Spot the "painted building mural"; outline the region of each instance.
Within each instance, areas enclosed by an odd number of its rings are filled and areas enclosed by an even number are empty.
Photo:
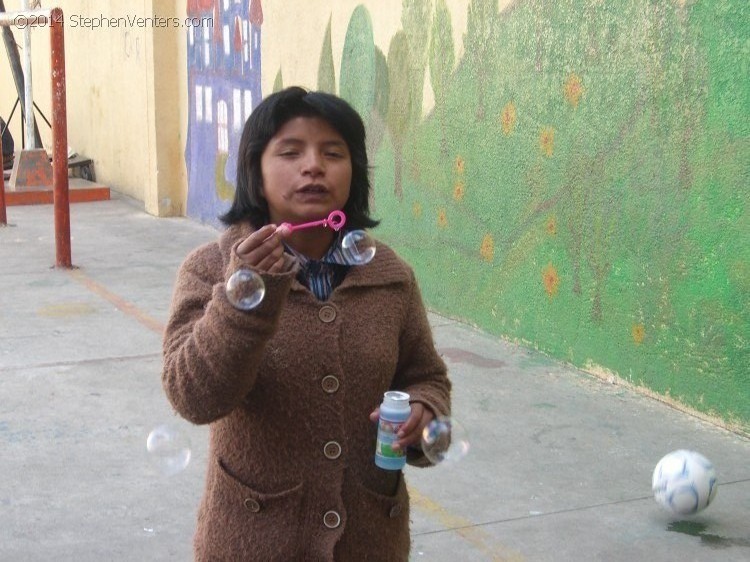
[[[402,0],[400,28],[388,30],[389,45],[375,45],[372,6],[338,3],[351,14],[345,29],[321,26],[317,83],[305,83],[280,67],[266,69],[277,81],[335,92],[349,100],[365,119],[373,168],[375,216],[383,221],[374,233],[395,247],[416,268],[426,300],[436,310],[537,349],[609,379],[639,387],[663,399],[720,420],[735,430],[750,433],[750,228],[746,206],[750,181],[750,94],[747,47],[750,42],[750,5],[744,0],[557,0],[518,0],[499,7],[498,0]],[[191,115],[189,200],[197,210],[210,200],[220,207],[231,175],[215,172],[215,187],[192,166],[198,152],[206,159],[217,144],[216,125],[198,142]],[[191,97],[206,84],[234,110],[234,88],[256,91],[229,78],[229,67],[205,72],[209,62],[191,60]],[[462,45],[456,42],[453,14],[458,6],[466,14]],[[249,29],[261,29],[252,19],[252,2],[248,9]],[[341,53],[334,52],[332,37],[340,39]]]
[[[189,106],[188,135],[185,155],[188,172],[188,189],[187,214],[204,222],[218,224],[217,216],[229,207],[234,191],[237,151],[243,125],[253,109],[261,99],[261,29],[263,14],[260,0],[188,0],[187,16],[212,19],[213,26],[189,28],[187,34],[187,51]]]

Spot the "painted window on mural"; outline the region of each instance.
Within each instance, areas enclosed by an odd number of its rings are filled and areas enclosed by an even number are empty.
[[[196,119],[199,123],[203,121],[203,87],[199,85],[195,87],[195,101]]]
[[[205,121],[210,124],[213,120],[212,101],[212,88],[208,87],[204,87],[205,99]]]
[[[246,121],[252,111],[252,92],[249,90],[244,90],[244,121]]]
[[[242,25],[242,32],[243,42],[242,40],[243,48],[243,57],[245,62],[249,61],[249,56],[248,33],[248,22],[243,20]]]
[[[209,38],[210,33],[204,29],[203,32],[204,48],[203,46],[204,56],[204,62],[206,67],[210,66],[211,57],[210,56],[210,36]]]
[[[229,29],[229,26],[224,24],[223,29],[223,37],[224,53],[227,57],[230,53]]]
[[[242,123],[241,119],[242,115],[242,108],[241,91],[238,89],[233,89],[233,125],[235,132],[241,129]]]
[[[242,27],[240,18],[236,15],[234,23],[234,41],[233,45],[235,54],[234,56],[236,61],[241,62],[241,56],[243,38],[242,35]],[[242,73],[242,66],[240,65],[239,69]]]
[[[222,100],[217,103],[218,143],[218,150],[223,153],[227,153],[229,148],[228,127],[228,110],[226,101]]]

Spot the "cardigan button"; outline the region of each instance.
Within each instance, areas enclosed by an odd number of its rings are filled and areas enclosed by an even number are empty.
[[[324,524],[327,528],[331,529],[335,529],[339,526],[341,522],[341,518],[339,514],[335,511],[332,510],[325,513],[323,519]]]
[[[245,508],[254,513],[258,513],[261,509],[260,503],[253,498],[248,498],[244,500],[244,504]]]
[[[327,375],[321,380],[321,384],[322,388],[326,393],[331,394],[335,393],[339,388],[340,384],[338,379],[332,375]]]
[[[340,457],[342,450],[340,444],[335,441],[328,441],[324,446],[323,450],[325,457],[331,460],[334,460]]]
[[[326,306],[321,307],[319,311],[319,317],[321,321],[325,323],[329,323],[335,320],[336,316],[336,312],[335,308],[329,305],[324,305]]]
[[[399,516],[401,514],[402,508],[400,504],[396,504],[391,507],[389,514],[390,519],[391,518],[395,518]]]

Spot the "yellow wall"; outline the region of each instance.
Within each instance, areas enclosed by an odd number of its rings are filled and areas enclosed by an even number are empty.
[[[68,143],[74,150],[93,159],[98,181],[122,193],[142,201],[148,213],[162,215],[181,215],[184,208],[186,178],[183,158],[184,138],[183,109],[186,104],[184,30],[172,25],[156,28],[133,18],[171,17],[177,12],[183,17],[185,4],[174,0],[143,0],[139,2],[98,2],[82,0],[60,0],[56,4],[62,8],[66,19],[65,38],[68,125]],[[33,82],[34,100],[47,118],[51,121],[50,97],[49,33],[47,28],[35,28],[32,33]],[[16,97],[6,55],[1,60],[0,65],[4,86],[0,92],[0,113],[7,119]],[[21,144],[20,114],[17,109],[11,127],[18,149]],[[38,118],[41,137],[46,148],[51,148],[51,132],[45,123]],[[15,28],[16,42],[23,46],[23,33]],[[101,18],[125,18],[108,25]],[[6,2],[6,9],[13,10],[12,2]]]

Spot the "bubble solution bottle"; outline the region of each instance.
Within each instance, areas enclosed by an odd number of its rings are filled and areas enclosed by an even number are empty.
[[[408,419],[411,411],[409,394],[399,391],[389,391],[384,393],[384,398],[380,408],[375,459],[375,464],[379,467],[386,470],[400,470],[406,465],[405,451],[401,450],[394,451],[391,445],[398,440],[397,434],[401,427]]]

